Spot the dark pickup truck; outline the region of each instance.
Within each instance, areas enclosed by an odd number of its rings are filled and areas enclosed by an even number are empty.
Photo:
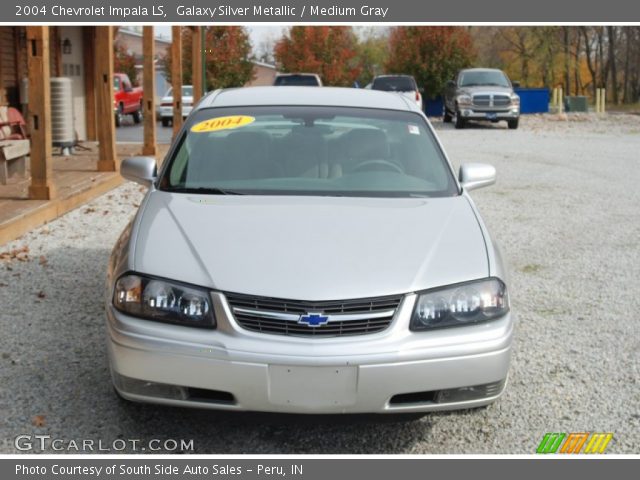
[[[457,75],[455,79],[448,82],[444,94],[444,105],[443,120],[448,123],[455,119],[455,128],[463,128],[469,120],[497,122],[503,120],[507,121],[509,129],[517,129],[520,115],[520,99],[513,89],[513,85],[505,73],[500,70],[494,69],[474,68],[461,70]]]
[[[137,124],[142,121],[143,101],[143,89],[140,87],[133,87],[127,74],[123,73],[114,73],[114,107],[115,123],[116,127],[120,126],[125,115],[132,115],[134,122]]]

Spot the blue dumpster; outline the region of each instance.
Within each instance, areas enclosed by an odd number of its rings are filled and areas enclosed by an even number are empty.
[[[522,114],[535,113],[548,113],[549,111],[550,92],[548,88],[518,88],[514,90],[520,97],[520,110]]]
[[[443,98],[439,96],[434,99],[424,99],[424,103],[425,113],[428,117],[441,117],[443,114]]]

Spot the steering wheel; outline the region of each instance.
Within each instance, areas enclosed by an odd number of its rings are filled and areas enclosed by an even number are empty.
[[[404,174],[403,168],[394,163],[386,160],[380,159],[375,159],[373,160],[368,160],[361,162],[354,166],[351,172],[355,172],[361,170],[379,170],[379,168],[374,167],[384,167],[381,169],[386,170],[394,171],[397,173]]]

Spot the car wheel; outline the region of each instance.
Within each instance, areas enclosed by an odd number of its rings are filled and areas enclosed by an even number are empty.
[[[134,111],[133,117],[134,123],[137,124],[141,123],[143,117],[142,106],[141,104],[139,108],[135,113]]]
[[[169,118],[162,118],[161,122],[163,127],[169,127],[171,122]]]
[[[458,129],[462,129],[465,127],[466,121],[462,118],[458,112],[456,112],[455,119],[455,128]]]
[[[443,122],[446,123],[451,123],[452,119],[452,116],[446,107],[444,107],[443,118]]]
[[[115,125],[116,127],[120,127],[122,123],[123,115],[122,107],[121,103],[118,107],[116,112],[115,113]]]
[[[511,129],[517,129],[519,124],[519,119],[515,119],[513,120],[508,120],[508,128]]]

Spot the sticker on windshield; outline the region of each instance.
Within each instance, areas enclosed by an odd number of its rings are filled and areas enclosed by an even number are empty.
[[[250,116],[238,115],[233,116],[217,117],[202,121],[191,127],[191,131],[199,133],[204,132],[212,132],[222,130],[241,128],[254,122],[255,118]]]
[[[408,130],[410,134],[416,135],[420,135],[420,130],[418,126],[417,125],[409,124],[408,126]]]

